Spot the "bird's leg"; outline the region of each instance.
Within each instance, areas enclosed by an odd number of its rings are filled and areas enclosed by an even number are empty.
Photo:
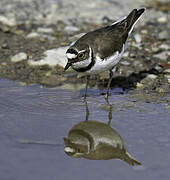
[[[86,84],[84,97],[84,101],[86,101],[87,93],[88,86],[89,80],[89,76],[86,76]]]
[[[113,105],[109,104],[109,108],[108,121],[108,125],[110,125],[112,120],[112,106]]]
[[[112,70],[109,70],[109,81],[107,85],[107,89],[105,97],[105,98],[108,102],[109,91],[111,82],[113,78],[113,74]]]
[[[87,90],[89,81],[89,77],[91,76],[86,76],[86,85],[85,89],[84,100],[86,108],[86,121],[88,121],[89,113],[88,105],[86,97],[87,97]]]
[[[109,101],[108,98],[105,98],[107,104],[108,114],[108,125],[110,126],[112,119],[112,106]]]
[[[89,113],[88,104],[86,98],[85,100],[86,112],[86,119],[84,120],[88,121]]]

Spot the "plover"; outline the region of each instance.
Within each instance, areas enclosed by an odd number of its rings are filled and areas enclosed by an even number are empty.
[[[110,78],[107,87],[107,91],[106,96],[108,99],[110,84],[112,80],[113,76],[113,69],[117,64],[120,60],[123,54],[126,47],[127,40],[133,29],[136,23],[144,12],[145,10],[144,8],[138,9],[140,10],[134,9],[132,10],[129,15],[122,18],[112,24],[90,32],[84,35],[79,39],[75,42],[71,44],[69,48],[66,52],[66,55],[68,59],[65,69],[66,71],[70,66],[79,73],[86,75],[87,79],[85,91],[85,97],[86,97],[89,75],[99,73],[108,70],[110,71]]]

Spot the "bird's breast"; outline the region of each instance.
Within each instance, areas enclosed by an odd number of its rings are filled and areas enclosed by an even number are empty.
[[[108,70],[112,69],[120,60],[124,51],[124,48],[120,53],[117,51],[111,56],[107,58],[103,59],[101,59],[99,55],[96,55],[95,62],[94,66],[87,72],[92,73],[98,73]]]

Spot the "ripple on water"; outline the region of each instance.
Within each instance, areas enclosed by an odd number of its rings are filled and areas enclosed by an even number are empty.
[[[60,108],[63,103],[64,105],[66,101],[68,104],[77,105],[78,101],[73,103],[72,100],[73,96],[72,92],[65,90],[60,90],[49,88],[41,88],[37,85],[34,85],[34,89],[32,86],[20,86],[16,83],[12,82],[5,83],[7,82],[3,80],[0,86],[0,112],[11,112],[16,113],[25,112],[33,114],[41,114],[50,112],[54,112]]]

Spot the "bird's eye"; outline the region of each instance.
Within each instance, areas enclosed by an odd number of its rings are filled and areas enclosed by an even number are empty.
[[[79,59],[84,59],[85,55],[84,51],[83,53],[79,53],[78,56]]]

